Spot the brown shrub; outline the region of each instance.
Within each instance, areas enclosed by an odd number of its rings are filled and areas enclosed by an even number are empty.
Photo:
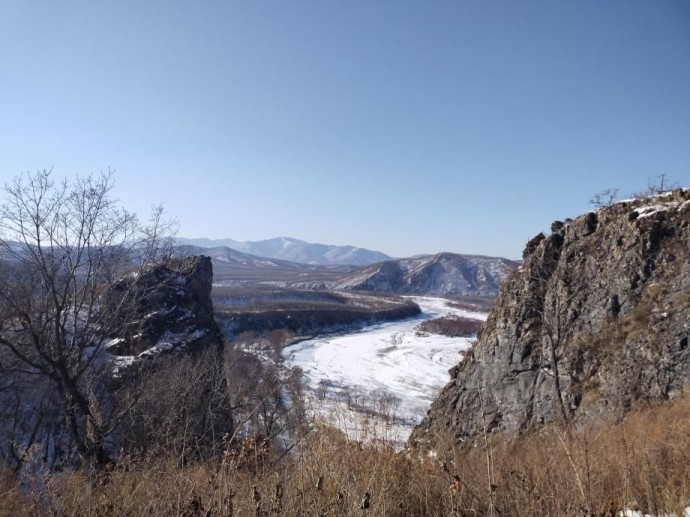
[[[303,440],[292,456],[271,456],[259,439],[245,442],[247,452],[242,462],[220,457],[182,466],[174,455],[163,455],[138,463],[124,457],[113,469],[101,472],[57,472],[48,474],[41,494],[18,490],[14,477],[1,477],[0,509],[6,515],[35,515],[45,511],[68,515],[341,515],[441,516],[502,515],[514,516],[569,515],[615,516],[624,508],[636,508],[650,514],[681,513],[690,501],[690,397],[630,413],[621,424],[575,429],[548,427],[520,436],[496,435],[487,437],[487,445],[452,447],[433,455],[419,451],[396,451],[388,444],[367,445],[347,440],[341,432],[318,424]],[[255,456],[260,459],[247,469],[245,463]]]

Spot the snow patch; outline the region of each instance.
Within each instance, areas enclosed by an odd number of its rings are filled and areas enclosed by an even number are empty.
[[[115,347],[121,343],[125,342],[126,340],[122,338],[115,338],[107,340],[103,344],[104,347],[107,351],[111,348]]]
[[[677,517],[677,514],[673,513],[662,513],[657,515],[655,514],[648,514],[641,511],[633,510],[629,509],[625,509],[617,514],[621,517]],[[686,507],[682,513],[681,517],[690,517],[690,507]]]
[[[678,207],[679,203],[677,202],[668,202],[668,203],[649,205],[642,207],[638,207],[632,211],[637,214],[639,219],[649,217],[657,213],[668,211],[670,209]]]

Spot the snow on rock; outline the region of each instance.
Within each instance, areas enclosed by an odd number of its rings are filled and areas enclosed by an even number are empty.
[[[632,211],[637,214],[639,218],[643,218],[648,217],[660,212],[668,211],[669,209],[678,207],[679,203],[675,202],[668,202],[670,203],[656,204],[637,208]]]
[[[141,360],[154,357],[160,353],[181,350],[198,350],[211,346],[221,346],[221,338],[213,316],[213,309],[210,297],[213,270],[210,258],[201,256],[171,261],[165,264],[155,264],[136,278],[125,277],[111,286],[104,298],[105,302],[115,305],[119,304],[124,293],[136,293],[136,305],[129,311],[114,335],[109,338],[103,349],[117,373]]]

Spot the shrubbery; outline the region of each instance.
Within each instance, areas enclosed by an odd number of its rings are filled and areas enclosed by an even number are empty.
[[[518,438],[506,435],[490,435],[485,446],[449,447],[433,456],[423,451],[397,451],[388,443],[370,445],[346,440],[339,431],[317,424],[299,438],[299,446],[287,455],[273,448],[260,434],[221,443],[223,452],[200,459],[181,463],[177,452],[165,452],[140,459],[126,455],[110,468],[97,472],[87,470],[34,473],[30,481],[20,485],[17,476],[5,471],[0,477],[0,514],[9,515],[63,514],[68,515],[179,515],[245,516],[348,515],[440,516],[459,515],[580,515],[613,516],[626,507],[657,515],[672,511],[679,516],[690,501],[690,399],[685,398],[655,408],[632,411],[621,424],[609,424],[573,429],[551,426]]]

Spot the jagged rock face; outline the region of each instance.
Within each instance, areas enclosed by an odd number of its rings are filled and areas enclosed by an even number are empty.
[[[550,237],[538,236],[528,243],[522,266],[503,283],[496,304],[473,349],[451,372],[452,378],[410,439],[415,443],[433,443],[439,431],[449,430],[456,440],[472,439],[486,430],[521,431],[546,421],[619,418],[637,402],[653,402],[670,398],[690,389],[690,189],[681,189],[665,195],[621,202],[563,224],[553,224]]]
[[[122,303],[122,293],[126,292],[135,301],[131,311],[122,312],[126,318],[117,337],[108,347],[108,353],[118,356],[138,356],[142,358],[163,351],[182,349],[193,351],[212,346],[220,346],[222,342],[213,314],[211,295],[213,271],[210,257],[196,256],[155,265],[137,277],[125,276],[116,283],[105,296],[106,304]]]

